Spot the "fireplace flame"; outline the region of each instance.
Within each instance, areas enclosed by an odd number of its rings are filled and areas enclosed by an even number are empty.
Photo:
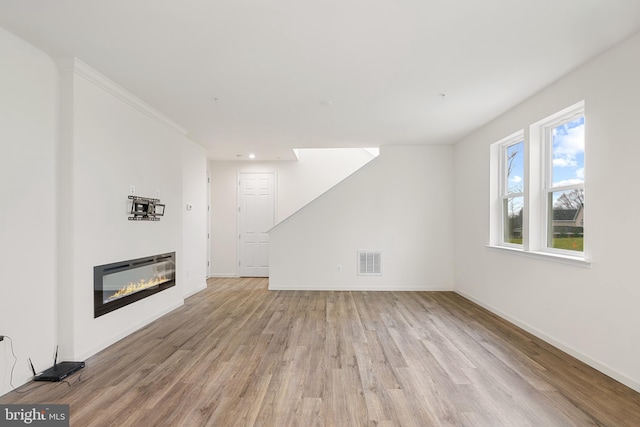
[[[155,287],[170,280],[165,274],[161,276],[157,276],[151,279],[147,280],[142,279],[137,282],[131,282],[120,289],[103,301],[103,303],[107,303],[118,299],[137,292],[147,289]]]

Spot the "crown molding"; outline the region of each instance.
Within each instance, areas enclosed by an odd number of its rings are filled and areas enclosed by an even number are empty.
[[[71,72],[83,78],[104,90],[137,110],[158,121],[181,135],[186,136],[189,131],[178,124],[162,113],[152,107],[130,92],[126,90],[108,78],[83,62],[76,58],[65,58],[56,60],[57,65],[60,72]]]

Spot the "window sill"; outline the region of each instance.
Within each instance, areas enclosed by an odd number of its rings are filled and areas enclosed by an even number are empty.
[[[584,268],[591,268],[591,261],[581,257],[576,257],[560,254],[546,252],[530,251],[525,251],[521,249],[502,246],[486,245],[487,248],[495,251],[511,253],[530,258],[547,261],[576,266]]]

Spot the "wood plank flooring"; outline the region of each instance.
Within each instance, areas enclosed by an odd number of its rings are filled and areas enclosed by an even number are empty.
[[[188,299],[185,305],[87,360],[87,367],[67,383],[27,384],[20,389],[24,394],[12,392],[0,398],[0,403],[70,403],[71,426],[492,426],[640,426],[640,395],[452,292],[343,292],[267,291],[267,279],[211,279],[206,290]]]

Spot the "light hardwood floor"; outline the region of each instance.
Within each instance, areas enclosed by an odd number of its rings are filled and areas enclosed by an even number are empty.
[[[19,389],[25,394],[10,393],[0,398],[0,403],[70,403],[71,426],[401,426],[640,426],[640,395],[452,292],[343,292],[267,291],[267,279],[213,279],[206,290],[188,299],[185,305],[87,360],[87,367],[64,383],[28,384]]]

